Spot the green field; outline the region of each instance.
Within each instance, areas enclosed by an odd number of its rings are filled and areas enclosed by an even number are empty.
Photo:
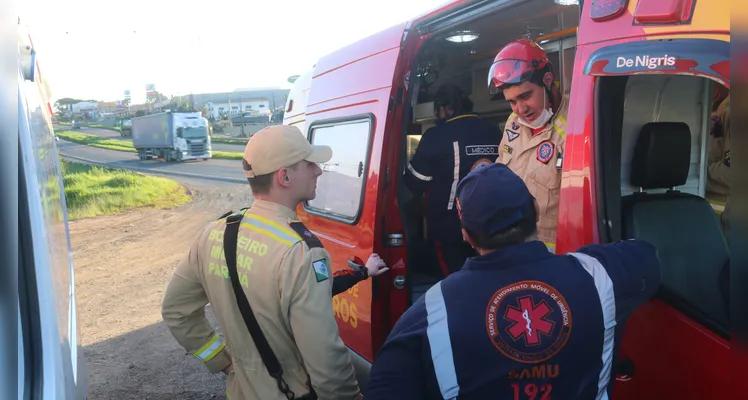
[[[101,136],[71,131],[57,131],[56,134],[60,139],[76,143],[110,150],[132,152],[136,152],[131,141],[122,140],[102,137]],[[243,152],[231,152],[213,151],[212,158],[218,159],[237,160],[241,160]]]
[[[170,208],[189,202],[191,198],[185,193],[185,189],[179,183],[165,178],[149,176],[125,170],[115,169],[66,162],[62,161],[62,169],[69,219],[74,220],[118,213],[128,209],[143,207],[164,208]]]
[[[212,143],[217,143],[234,145],[241,146],[246,146],[248,139],[234,139],[220,138],[213,136],[211,139]]]
[[[96,135],[70,131],[57,131],[56,134],[60,139],[80,144],[111,150],[132,152],[136,152],[131,142],[122,140],[102,137]]]

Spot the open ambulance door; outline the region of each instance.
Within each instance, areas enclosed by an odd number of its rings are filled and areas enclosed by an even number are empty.
[[[614,387],[614,399],[705,398],[727,398],[733,396],[729,370],[730,358],[729,277],[730,252],[719,220],[705,196],[713,165],[710,115],[715,84],[730,88],[729,65],[730,51],[729,38],[685,38],[638,41],[583,49],[584,72],[574,90],[584,94],[594,84],[594,130],[593,145],[597,150],[596,182],[601,241],[606,242],[635,238],[648,241],[657,247],[662,269],[662,283],[653,299],[634,312],[616,334],[623,334],[620,354],[615,366],[618,377]],[[638,187],[642,179],[648,179],[646,188]],[[680,178],[685,183],[668,187]]]
[[[316,198],[301,205],[297,211],[300,219],[321,241],[332,257],[332,270],[356,268],[364,264],[372,252],[382,253],[383,225],[386,216],[381,209],[381,199],[385,195],[383,186],[387,171],[383,170],[386,157],[384,140],[393,93],[393,79],[400,52],[405,24],[400,24],[336,51],[320,59],[314,68],[306,108],[306,128],[304,133],[313,145],[329,145],[333,151],[332,160],[322,166],[324,171],[317,184]],[[387,274],[361,282],[346,292],[333,297],[333,308],[342,339],[353,352],[354,361],[368,373],[368,369],[381,340],[383,307],[379,284],[385,286],[388,279]],[[360,377],[359,383],[365,386],[365,377]]]
[[[579,7],[575,5],[562,5],[550,0],[498,0],[464,1],[456,0],[415,19],[407,29],[403,43],[402,67],[397,70],[403,77],[395,81],[403,86],[402,107],[397,107],[395,120],[400,122],[400,128],[387,143],[398,143],[399,147],[391,152],[399,155],[398,162],[389,169],[398,171],[397,178],[400,182],[424,135],[436,122],[434,111],[434,95],[443,84],[451,84],[461,87],[473,104],[473,109],[485,122],[498,126],[503,132],[505,123],[512,112],[509,102],[488,94],[487,77],[496,54],[508,43],[522,37],[532,37],[546,50],[559,79],[558,85],[565,93],[569,94],[576,42],[576,29],[579,19]],[[396,188],[399,197],[384,199],[392,204],[387,210],[398,211],[399,218],[388,218],[386,223],[399,227],[387,227],[388,231],[402,231],[405,246],[397,248],[398,253],[394,259],[403,259],[403,264],[396,270],[392,270],[393,289],[390,293],[389,321],[396,321],[409,305],[413,303],[444,276],[435,256],[436,252],[428,237],[428,222],[422,196],[414,195],[403,183]]]

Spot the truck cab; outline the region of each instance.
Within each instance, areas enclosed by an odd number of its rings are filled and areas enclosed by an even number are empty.
[[[332,256],[333,270],[357,266],[371,252],[379,253],[391,269],[386,275],[364,281],[332,299],[342,338],[357,358],[370,363],[400,314],[442,277],[437,266],[425,261],[425,220],[401,178],[424,132],[434,124],[433,95],[442,83],[458,84],[470,96],[477,114],[502,128],[512,109],[507,102],[488,94],[488,72],[498,50],[518,37],[529,37],[545,49],[553,65],[558,87],[570,100],[560,198],[556,253],[564,254],[587,244],[637,237],[657,244],[663,256],[663,285],[658,295],[617,330],[616,343],[623,342],[614,369],[618,375],[616,398],[674,398],[692,395],[708,398],[728,393],[729,320],[724,299],[726,289],[720,278],[729,266],[729,249],[715,212],[704,213],[709,161],[710,100],[716,84],[729,88],[729,15],[726,1],[660,0],[577,1],[531,0],[453,1],[406,22],[387,29],[320,58],[312,70],[310,83],[298,80],[289,98],[295,112],[287,112],[284,124],[296,124],[313,144],[330,145],[334,154],[318,181],[317,198],[301,205],[296,214],[321,240]],[[673,219],[680,203],[699,211],[700,218]],[[708,240],[704,240],[698,230],[708,230]],[[672,136],[679,147],[667,146]]]

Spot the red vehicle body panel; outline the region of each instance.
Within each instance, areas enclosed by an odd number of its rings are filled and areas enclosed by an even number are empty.
[[[587,6],[582,10],[578,34],[567,129],[567,158],[563,171],[559,218],[557,252],[571,252],[581,246],[599,241],[595,184],[594,131],[594,90],[597,77],[583,73],[590,56],[597,50],[617,44],[648,40],[684,38],[704,38],[729,41],[729,8],[726,1],[693,1],[631,0],[626,10],[617,18],[599,24],[590,18],[591,7]],[[734,393],[728,370],[730,351],[729,341],[693,320],[660,299],[655,298],[636,311],[627,323],[621,349],[621,358],[631,360],[634,370],[631,380],[615,382],[614,399],[707,398],[730,398]],[[664,15],[664,10],[677,8],[675,3],[693,10],[690,23],[642,26],[635,21],[634,12]],[[729,74],[723,66],[710,66],[715,73],[709,74],[694,73],[690,64],[687,68],[655,73],[685,73],[717,79],[729,88]]]
[[[365,185],[364,202],[358,223],[349,225],[298,209],[301,220],[319,236],[332,256],[334,270],[344,268],[352,256],[364,261],[372,250],[380,253],[392,269],[387,275],[365,281],[333,299],[342,338],[347,345],[367,360],[373,361],[374,355],[397,319],[408,306],[407,291],[394,289],[391,277],[405,274],[405,247],[383,247],[382,238],[388,233],[402,233],[397,191],[404,111],[409,95],[405,82],[418,49],[426,37],[405,28],[475,2],[456,0],[420,16],[411,22],[393,27],[324,57],[315,66],[307,108],[307,124],[313,128],[314,122],[370,113],[373,117],[373,134]],[[593,72],[587,75],[584,71],[590,56],[598,50],[617,44],[665,38],[701,38],[730,41],[728,0],[621,0],[621,12],[594,22],[590,16],[603,14],[593,3],[614,5],[620,1],[596,2],[585,0],[579,24],[567,128],[567,141],[562,176],[558,226],[557,253],[566,253],[601,240],[597,210],[594,131],[595,85],[599,77]],[[635,370],[631,380],[616,383],[614,399],[678,398],[730,398],[732,394],[727,367],[730,355],[729,341],[691,319],[662,300],[654,299],[636,312],[627,323],[622,348],[622,357],[632,360]],[[690,64],[673,71],[659,71],[655,73],[685,73],[715,79],[729,87],[729,60],[711,67],[714,74],[692,72]]]
[[[298,214],[303,223],[319,236],[332,258],[333,270],[347,268],[348,259],[356,258],[359,264],[365,262],[374,249],[380,247],[381,218],[383,211],[381,207],[382,163],[387,157],[383,154],[385,129],[394,73],[400,51],[400,44],[405,26],[401,24],[367,38],[321,59],[315,66],[306,112],[306,124],[312,131],[316,122],[358,115],[372,115],[373,133],[365,184],[364,200],[356,225],[351,225],[309,213],[300,207]],[[373,360],[374,352],[373,342],[382,343],[382,335],[372,337],[372,332],[382,332],[380,296],[374,296],[372,292],[373,279],[367,279],[345,293],[335,296],[333,304],[341,336],[348,346],[367,360]]]

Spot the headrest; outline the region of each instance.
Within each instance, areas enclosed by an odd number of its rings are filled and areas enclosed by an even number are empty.
[[[686,123],[680,122],[653,122],[645,124],[642,128],[635,147],[631,175],[631,184],[642,189],[649,189],[672,188],[686,183],[690,165],[691,141],[690,129]]]

